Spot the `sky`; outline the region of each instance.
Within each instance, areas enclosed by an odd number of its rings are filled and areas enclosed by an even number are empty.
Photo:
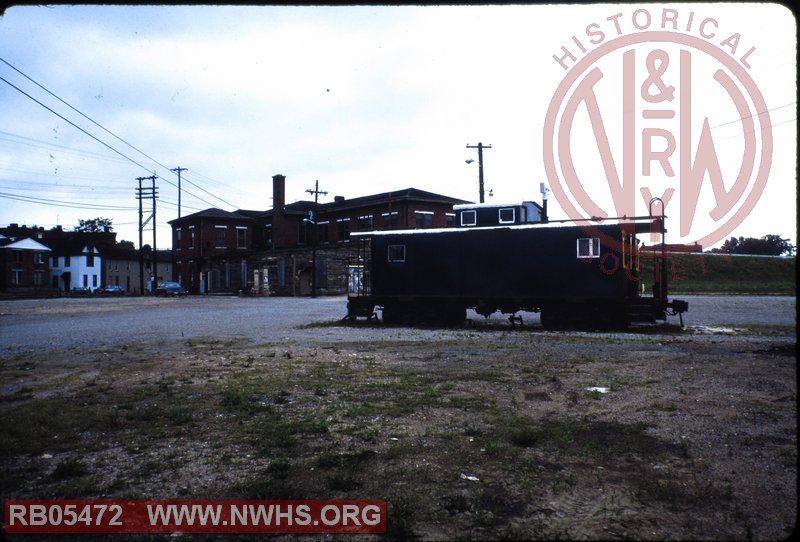
[[[110,218],[120,240],[138,241],[137,178],[157,175],[157,247],[171,246],[169,221],[178,216],[177,168],[181,167],[181,215],[209,208],[270,210],[273,174],[286,175],[287,202],[314,198],[310,191],[319,180],[320,203],[412,187],[470,201],[478,200],[478,152],[468,146],[483,145],[486,202],[541,201],[540,182],[551,187],[547,208],[552,219],[572,218],[546,169],[547,116],[559,86],[578,61],[620,36],[658,30],[668,8],[678,30],[716,48],[746,70],[767,109],[773,146],[762,194],[750,182],[740,199],[756,203],[738,218],[729,235],[755,237],[776,233],[797,243],[796,22],[793,13],[779,4],[634,4],[446,6],[157,6],[65,5],[8,7],[0,19],[0,227],[12,223],[71,229],[82,219]],[[692,100],[692,147],[698,146],[703,120],[707,120],[727,192],[743,165],[748,126],[730,98],[709,77],[721,64],[718,58],[693,51],[693,87],[684,91],[677,74],[681,46],[661,44],[672,62],[659,83]],[[615,217],[614,206],[586,104],[579,106],[570,133],[569,153],[589,197]],[[667,176],[661,163],[652,162],[654,195],[671,188],[678,194],[667,207],[670,242],[693,242],[718,230],[721,223],[709,215],[721,198],[712,181],[702,183],[690,231],[680,232],[677,215],[685,214],[678,176]],[[625,107],[620,105],[622,49],[602,56],[603,81],[595,88],[616,159]],[[636,44],[638,84],[661,65],[646,63],[651,46]],[[757,157],[764,166],[763,122],[758,114]],[[563,46],[577,57],[565,70],[553,56],[564,57]],[[670,144],[666,135],[649,142],[657,152]],[[636,155],[645,142],[637,120]],[[646,213],[644,196],[637,196],[636,214]],[[660,126],[678,134],[677,120]],[[143,236],[151,244],[151,221]],[[634,163],[643,176],[641,153]]]

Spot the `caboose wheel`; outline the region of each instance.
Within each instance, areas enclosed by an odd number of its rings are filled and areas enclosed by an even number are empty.
[[[554,308],[542,308],[540,317],[541,323],[544,328],[550,330],[559,329],[563,327],[564,321],[563,313]]]

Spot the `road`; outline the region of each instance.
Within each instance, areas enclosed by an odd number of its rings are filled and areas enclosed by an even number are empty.
[[[356,341],[422,339],[429,334],[441,334],[441,330],[429,330],[364,326],[348,327],[302,326],[310,323],[335,322],[346,314],[346,297],[292,298],[254,298],[189,296],[182,298],[104,298],[94,299],[66,298],[39,300],[0,300],[0,356],[22,351],[101,347],[146,342],[153,344],[176,344],[176,340],[201,337],[241,337],[259,342]],[[796,326],[796,298],[787,296],[676,296],[689,302],[689,312],[683,317],[687,326],[717,326],[754,324]],[[525,323],[532,326],[538,325],[538,315],[522,313]],[[496,313],[492,318],[500,324],[505,317]],[[470,313],[469,317],[482,322],[483,317]],[[677,323],[677,316],[669,320]]]

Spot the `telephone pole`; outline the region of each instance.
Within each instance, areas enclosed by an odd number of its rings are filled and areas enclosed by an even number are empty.
[[[157,279],[156,230],[156,209],[157,189],[155,182],[157,177],[155,174],[148,177],[136,177],[139,184],[137,191],[137,198],[139,201],[139,256],[140,278],[140,291],[144,295],[144,270],[143,235],[144,229],[148,222],[152,220],[153,241],[152,252],[152,271],[154,279],[154,286]],[[152,202],[151,215],[145,220],[143,220],[143,200],[149,198]],[[151,187],[144,187],[142,182],[146,180],[151,180]]]
[[[187,168],[178,167],[170,170],[174,172],[177,172],[178,176],[178,218],[181,218],[181,172],[187,170]]]
[[[492,148],[490,144],[488,145],[484,145],[479,142],[477,146],[472,146],[467,144],[466,148],[474,148],[478,149],[479,175],[479,203],[484,203],[484,185],[483,162],[483,150]]]
[[[319,191],[319,181],[316,180],[314,190],[308,189],[305,191],[314,195],[314,209],[310,212],[310,216],[307,220],[312,226],[312,266],[311,289],[312,291],[311,296],[316,298],[316,277],[317,273],[316,264],[317,227],[315,214],[318,202],[318,197],[320,194],[327,195],[327,191]]]

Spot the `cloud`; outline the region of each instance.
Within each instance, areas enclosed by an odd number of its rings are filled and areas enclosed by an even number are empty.
[[[544,180],[541,124],[554,91],[565,73],[551,57],[593,21],[612,27],[607,17],[629,9],[623,5],[588,5],[259,7],[219,6],[22,6],[10,8],[0,21],[1,55],[88,115],[168,167],[164,169],[109,136],[17,76],[13,80],[69,118],[144,165],[144,169],[126,161],[7,86],[0,86],[0,98],[4,107],[0,130],[36,140],[38,147],[0,140],[0,167],[22,169],[61,183],[55,174],[107,179],[107,186],[128,187],[155,168],[164,179],[177,181],[168,168],[187,167],[186,177],[235,206],[268,209],[272,174],[287,174],[287,198],[302,199],[317,178],[328,193],[349,197],[413,186],[465,199],[477,199],[477,165],[463,163],[478,156],[466,144],[492,144],[484,155],[487,190],[491,187],[499,200],[539,199],[538,184]],[[794,21],[774,17],[770,7],[760,12],[772,22],[767,27],[751,14],[755,7],[695,4],[691,8],[699,16],[711,13],[756,46],[752,71],[770,108],[796,102]],[[773,215],[790,216],[784,223],[793,230],[796,155],[796,105],[774,113],[776,144],[774,174],[744,233],[771,233]],[[23,206],[0,199],[0,214],[12,221],[54,223],[54,208]],[[200,208],[226,205],[187,183],[184,205]],[[175,217],[176,188],[163,181],[164,221]],[[588,176],[600,167],[588,154],[595,142],[576,139]],[[623,114],[612,93],[604,113],[609,122]],[[49,144],[106,155],[95,162]],[[740,141],[725,127],[726,148],[739,153]],[[712,118],[730,119],[730,111],[719,109]],[[109,201],[135,203],[132,193]],[[559,213],[557,202],[551,201],[551,213]],[[136,238],[135,227],[123,237]],[[704,107],[725,105],[721,99]],[[15,76],[8,68],[0,75]]]

